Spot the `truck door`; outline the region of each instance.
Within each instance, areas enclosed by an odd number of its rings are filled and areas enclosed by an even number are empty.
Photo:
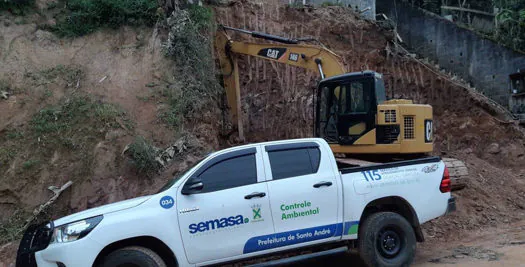
[[[179,210],[179,224],[186,254],[190,263],[200,263],[242,255],[248,239],[253,236],[274,234],[274,229],[270,211],[269,196],[266,183],[260,182],[265,180],[261,153],[256,153],[260,148],[258,147],[229,152],[213,157],[202,165],[185,183],[179,190],[177,198],[177,206]]]
[[[342,230],[339,223],[342,216],[339,211],[340,205],[338,188],[340,184],[331,165],[330,158],[332,154],[321,153],[321,148],[317,142],[302,142],[289,144],[265,146],[264,160],[266,173],[272,175],[272,180],[267,182],[270,196],[270,202],[276,234],[276,238],[287,237],[287,242],[280,244],[284,246],[307,242],[321,242],[340,237]]]

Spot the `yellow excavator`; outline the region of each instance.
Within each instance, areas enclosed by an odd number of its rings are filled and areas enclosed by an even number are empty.
[[[243,139],[243,129],[241,115],[239,73],[237,58],[242,54],[299,67],[319,72],[321,80],[318,85],[315,110],[315,135],[325,139],[330,145],[334,153],[347,154],[406,154],[414,155],[433,152],[433,124],[432,109],[431,105],[415,104],[410,100],[398,99],[387,100],[382,74],[372,71],[366,71],[347,73],[340,57],[313,38],[291,39],[273,35],[225,26],[220,26],[216,34],[215,43],[233,122],[237,126],[241,139]],[[255,38],[276,42],[274,43],[257,43],[242,41],[235,41],[229,36],[227,30],[250,35]]]

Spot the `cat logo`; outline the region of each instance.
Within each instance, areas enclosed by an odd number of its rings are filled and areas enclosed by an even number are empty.
[[[433,138],[433,121],[431,120],[425,120],[425,142],[428,143],[432,142]]]
[[[279,51],[277,50],[268,49],[267,53],[267,57],[273,58],[276,59],[279,57]]]
[[[285,48],[264,48],[266,49],[261,49],[258,53],[258,55],[264,57],[277,60],[281,58],[285,53],[287,49]]]

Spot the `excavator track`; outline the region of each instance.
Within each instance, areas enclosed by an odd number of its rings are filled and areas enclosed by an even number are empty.
[[[449,171],[449,173],[451,181],[452,191],[457,191],[462,189],[466,187],[467,183],[468,175],[468,170],[464,162],[457,159],[451,158],[444,158],[442,159]]]

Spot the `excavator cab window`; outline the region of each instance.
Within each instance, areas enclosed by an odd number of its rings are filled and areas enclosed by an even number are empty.
[[[354,74],[339,77],[335,79],[326,79],[320,83],[318,95],[316,135],[325,139],[330,143],[338,143],[342,145],[347,145],[352,144],[375,127],[375,119],[377,111],[377,103],[382,102],[386,100],[383,83],[381,79],[370,74],[358,75]]]
[[[381,104],[387,100],[386,97],[386,92],[384,82],[382,78],[380,77],[376,77],[375,80],[375,88],[377,104]]]
[[[319,102],[322,105],[318,105],[317,117],[318,123],[317,132],[316,136],[322,137],[329,142],[337,142],[337,122],[338,110],[339,106],[337,97],[335,97],[335,93],[340,89],[337,85],[335,88],[325,87],[321,88],[319,92]]]
[[[348,84],[342,85],[339,93],[340,115],[350,114],[354,114],[367,113],[370,107],[370,97],[371,93],[370,88],[365,89],[365,83],[362,81],[355,81]]]

